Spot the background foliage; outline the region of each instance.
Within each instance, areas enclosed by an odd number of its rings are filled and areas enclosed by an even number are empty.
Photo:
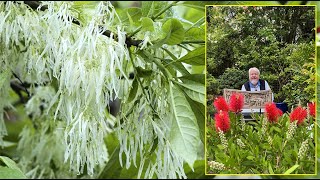
[[[275,102],[285,102],[290,106],[300,103],[305,105],[309,101],[315,100],[315,88],[314,84],[315,64],[314,60],[315,56],[315,28],[315,6],[285,6],[281,7],[273,6],[214,6],[208,6],[207,11],[207,77],[208,81],[207,90],[207,94],[216,95],[222,94],[222,88],[241,89],[242,84],[248,80],[248,69],[252,67],[260,68],[261,78],[267,80],[274,94]],[[211,83],[218,82],[217,85]]]

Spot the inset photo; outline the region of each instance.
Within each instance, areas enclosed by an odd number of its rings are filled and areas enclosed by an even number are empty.
[[[272,174],[276,175],[289,174],[316,175],[316,130],[315,126],[316,86],[316,41],[315,6],[308,5],[298,6],[224,6],[212,5],[206,7],[206,60],[207,76],[206,80],[207,96],[206,132],[205,145],[206,175],[219,175],[223,174],[234,175],[245,174],[268,175]]]

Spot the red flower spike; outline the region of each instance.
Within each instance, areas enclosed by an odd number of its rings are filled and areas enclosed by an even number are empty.
[[[243,94],[239,93],[233,93],[230,97],[230,103],[229,105],[230,111],[237,113],[241,112],[244,105],[244,98]]]
[[[277,108],[278,114],[280,118],[283,114],[283,111],[281,109]]]
[[[220,96],[216,98],[215,99],[215,100],[213,104],[217,111],[218,113],[220,110],[224,111],[228,111],[229,109],[228,105],[225,99],[223,98],[225,97]]]
[[[268,120],[268,121],[273,123],[277,122],[279,117],[282,116],[283,112],[279,109],[276,107],[275,103],[267,103],[265,106],[265,114]]]
[[[296,107],[290,114],[290,122],[298,121],[297,124],[300,125],[302,124],[307,116],[307,110],[303,108],[300,106]]]
[[[309,112],[310,116],[314,117],[315,119],[315,103],[313,102],[309,103],[308,104]]]
[[[217,131],[219,131],[219,129],[224,132],[228,131],[230,128],[230,121],[229,117],[228,112],[220,110],[217,114],[216,112],[214,119],[215,119],[215,126]]]

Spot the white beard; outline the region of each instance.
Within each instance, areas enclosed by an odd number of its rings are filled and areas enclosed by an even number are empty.
[[[250,81],[253,85],[257,85],[258,81],[259,80],[253,79],[255,80],[250,80]]]

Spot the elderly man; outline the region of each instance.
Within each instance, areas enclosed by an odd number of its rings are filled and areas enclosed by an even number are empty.
[[[267,81],[260,79],[260,70],[255,67],[249,69],[249,81],[248,81],[242,85],[242,91],[257,91],[266,90],[270,90],[270,86],[268,85]],[[242,113],[244,116],[244,118],[248,120],[251,119],[251,113],[263,113],[264,111],[264,109],[244,109],[243,108]],[[273,92],[272,94],[272,102],[273,100]]]
[[[267,81],[260,79],[260,70],[255,67],[249,69],[249,81],[242,85],[242,91],[256,91],[265,90],[269,90],[270,88],[267,82]]]

